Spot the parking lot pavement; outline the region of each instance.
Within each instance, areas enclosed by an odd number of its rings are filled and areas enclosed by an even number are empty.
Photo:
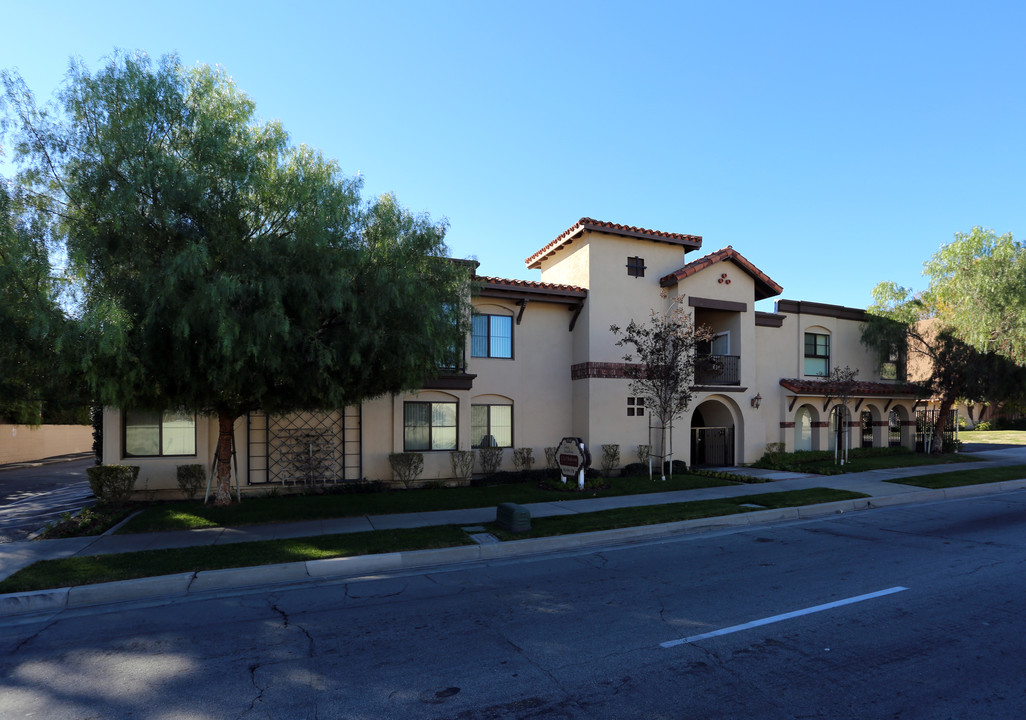
[[[94,463],[92,459],[81,459],[73,461],[38,465],[32,464],[0,469],[0,543],[8,543],[26,539],[65,512],[75,512],[93,503],[94,499],[86,477],[85,469]]]

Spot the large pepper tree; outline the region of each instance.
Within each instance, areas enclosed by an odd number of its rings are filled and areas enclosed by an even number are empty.
[[[464,341],[467,269],[446,259],[445,225],[407,212],[389,195],[364,204],[359,180],[343,176],[336,162],[305,146],[292,144],[279,122],[258,122],[254,104],[223,71],[205,66],[185,68],[173,54],[154,61],[142,54],[117,53],[96,74],[74,62],[56,101],[40,108],[16,73],[3,73],[15,159],[22,165],[19,179],[80,273],[84,291],[79,321],[86,346],[77,363],[99,401],[125,408],[184,409],[216,416],[219,429],[216,503],[230,504],[230,465],[236,420],[248,412],[338,408],[364,399],[417,387],[445,363],[451,348]]]

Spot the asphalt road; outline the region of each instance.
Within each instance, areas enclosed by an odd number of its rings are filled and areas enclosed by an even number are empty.
[[[517,718],[771,718],[898,718],[905,720],[1020,718],[1026,707],[1026,661],[1023,657],[1026,539],[1026,491],[981,498],[878,510],[831,518],[533,559],[445,568],[435,571],[236,592],[178,601],[64,611],[55,617],[13,619],[0,627],[0,717],[121,718],[442,718],[503,720]]]
[[[94,499],[84,470],[95,462],[91,459],[69,462],[60,462],[32,467],[18,467],[0,470],[0,543],[23,540],[65,512],[73,512],[93,503]]]

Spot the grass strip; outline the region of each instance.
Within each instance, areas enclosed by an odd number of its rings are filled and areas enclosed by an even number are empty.
[[[329,535],[293,539],[79,557],[41,561],[19,571],[0,583],[0,593],[20,592],[186,572],[264,565],[358,555],[450,547],[471,544],[468,535],[455,525],[424,528]],[[506,533],[493,525],[490,529],[499,539],[518,539],[587,532],[749,512],[757,510],[740,506],[746,503],[771,508],[792,507],[866,497],[861,493],[825,488],[747,495],[733,498],[658,505],[650,505],[534,520],[531,532],[514,535]]]
[[[732,485],[728,480],[685,473],[662,482],[639,477],[615,478],[603,481],[608,487],[571,491],[557,481],[543,487],[536,483],[521,483],[481,487],[435,488],[367,493],[301,495],[247,498],[240,503],[226,507],[203,505],[200,501],[163,503],[143,510],[117,532],[123,534],[217,527],[375,515],[489,507],[506,502],[521,504],[561,500],[618,496]]]
[[[340,557],[448,547],[471,544],[469,536],[456,525],[318,536],[290,539],[88,556],[40,561],[15,573],[0,583],[0,593],[22,592],[196,571],[277,564]]]
[[[1007,481],[1026,478],[1026,465],[1013,465],[971,470],[954,471],[945,473],[887,480],[887,482],[933,489],[942,489],[954,487]]]
[[[883,469],[967,462],[972,462],[973,458],[954,453],[935,455],[914,452],[903,448],[859,448],[850,450],[848,460],[843,466],[839,464],[834,451],[817,451],[769,452],[752,467],[810,474],[834,475]]]
[[[723,498],[663,505],[616,509],[575,515],[559,516],[532,519],[532,526],[529,532],[514,534],[493,526],[492,533],[502,540],[507,540],[581,533],[673,522],[757,511],[761,509],[770,509],[810,505],[868,497],[864,494],[850,491],[827,488],[812,488],[802,490],[746,495],[730,498]],[[746,504],[757,505],[761,507],[741,507]]]

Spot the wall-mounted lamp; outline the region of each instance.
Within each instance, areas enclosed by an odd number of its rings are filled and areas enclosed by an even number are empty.
[[[759,409],[762,399],[761,394],[758,394],[750,399],[751,407],[755,409]]]

